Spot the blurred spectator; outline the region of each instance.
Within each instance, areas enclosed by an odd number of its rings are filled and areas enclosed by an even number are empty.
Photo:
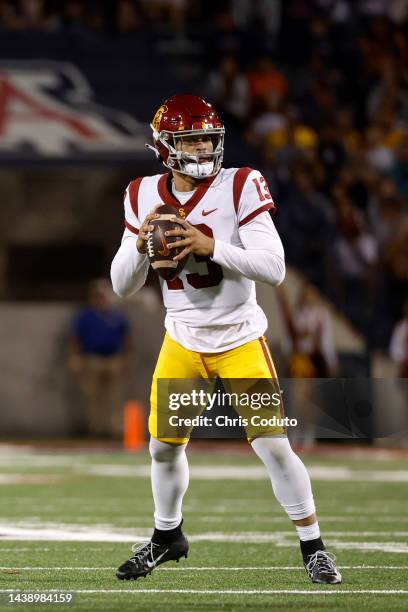
[[[369,201],[369,190],[366,183],[365,176],[361,168],[356,169],[355,167],[350,164],[342,169],[333,188],[333,192],[340,188],[340,193],[343,189],[356,207],[366,216],[367,212]]]
[[[398,192],[396,185],[391,179],[383,177],[377,184],[377,188],[371,199],[368,213],[369,222],[370,226],[379,245],[382,254],[392,242],[397,234],[400,228],[407,224],[408,219],[407,212],[404,212],[404,204],[402,199]]]
[[[142,17],[140,13],[137,9],[135,3],[131,0],[119,0],[118,2],[116,20],[116,25],[119,32],[130,32],[140,30],[144,24]]]
[[[332,34],[331,20],[320,16],[312,20],[310,24],[310,39],[308,51],[311,56],[316,56],[323,59],[327,63],[332,63],[335,54],[334,41]]]
[[[275,91],[271,91],[263,97],[263,109],[251,124],[250,129],[247,136],[250,143],[255,147],[263,148],[266,141],[272,142],[276,142],[276,149],[285,144],[288,125],[287,119],[283,111],[282,99],[279,93]]]
[[[407,201],[405,205],[406,210],[408,213],[408,139],[408,135],[406,135],[397,148],[395,154],[395,162],[389,173],[391,178],[395,181],[400,194]]]
[[[362,214],[354,205],[350,197],[339,188],[334,194],[336,201],[336,206],[340,233],[335,247],[339,260],[340,267],[346,277],[363,279],[368,267],[372,265],[377,261],[378,253],[378,246],[374,237],[368,229]]]
[[[292,381],[290,389],[291,395],[293,416],[297,417],[300,424],[294,432],[293,442],[297,443],[305,449],[309,449],[315,444],[316,430],[320,416],[319,400],[317,388],[310,379],[333,377],[338,374],[338,360],[333,339],[331,321],[328,310],[324,305],[317,291],[312,285],[305,283],[300,290],[296,303],[292,309],[289,305],[284,286],[277,287],[277,295],[282,315],[286,325],[286,333],[283,345],[283,352],[288,357],[290,377],[297,380]]]
[[[398,377],[403,378],[408,378],[408,299],[404,301],[403,314],[403,319],[398,322],[395,327],[392,335],[389,349],[390,355],[392,359],[398,367]]]
[[[265,159],[270,166],[277,167],[282,178],[287,168],[294,165],[297,160],[311,175],[316,186],[321,185],[324,181],[324,171],[317,156],[318,134],[310,127],[302,122],[297,108],[293,106],[287,106],[284,112],[278,113],[264,113],[255,121],[249,134],[249,138],[252,138],[253,142],[263,143]],[[264,140],[260,137],[265,126]]]
[[[37,28],[39,29],[46,26],[45,8],[45,4],[44,0],[20,0],[22,13],[25,19],[27,29],[28,28]]]
[[[347,156],[351,157],[362,144],[362,134],[355,126],[355,121],[353,109],[348,106],[339,109],[336,115],[336,120],[338,131],[339,139]]]
[[[324,165],[326,173],[326,187],[328,191],[334,182],[337,176],[344,166],[346,158],[346,153],[340,137],[339,136],[338,128],[334,122],[324,124],[320,131],[320,136],[318,149],[321,162]]]
[[[401,311],[404,299],[408,294],[408,219],[405,215],[392,240],[388,245],[384,254],[385,289],[391,317],[396,321]]]
[[[14,30],[47,29],[51,28],[55,25],[52,19],[52,13],[48,8],[45,0],[3,0],[0,4],[0,26],[6,28]]]
[[[374,120],[379,120],[385,115],[390,116],[392,125],[394,119],[401,117],[406,116],[406,107],[407,103],[404,95],[403,82],[405,76],[402,67],[398,65],[397,60],[390,55],[382,58],[381,64],[376,67],[378,70],[378,80],[371,89],[367,97],[367,113],[370,118]]]
[[[85,11],[83,2],[80,0],[69,0],[64,3],[63,12],[63,22],[66,27],[73,29],[80,25],[83,22]]]
[[[210,72],[206,88],[208,97],[220,112],[226,121],[232,121],[236,123],[242,123],[247,116],[249,109],[249,91],[248,82],[245,75],[240,72],[237,62],[233,56],[225,56],[221,61],[217,71]]]
[[[89,431],[90,435],[116,437],[122,433],[122,411],[124,396],[125,373],[129,351],[130,339],[129,322],[123,313],[112,305],[112,291],[109,283],[104,279],[98,279],[91,284],[89,294],[89,306],[79,311],[73,321],[69,342],[70,354],[68,364],[69,368],[78,378],[85,405]]]
[[[142,0],[141,3],[144,11],[153,27],[157,26],[157,24],[164,25],[169,25],[174,33],[180,33],[184,30],[187,18],[188,4],[187,0]]]
[[[375,307],[375,319],[370,338],[376,339],[378,344],[386,349],[391,329],[399,314],[404,290],[406,291],[408,283],[401,274],[404,264],[404,235],[407,235],[403,228],[408,228],[408,215],[404,208],[404,202],[397,190],[395,183],[387,177],[377,180],[376,189],[371,193],[368,211],[369,225],[379,246],[379,265],[376,269],[377,281]],[[394,248],[398,243],[399,247],[394,254]],[[402,261],[395,261],[402,255]]]
[[[108,26],[108,7],[103,3],[99,3],[91,1],[85,4],[85,14],[85,25],[89,28],[101,32],[107,30]]]
[[[309,25],[311,21],[316,14],[316,5],[312,2],[306,2],[303,0],[285,0],[282,4],[282,20],[281,43],[284,58],[292,65],[303,65],[308,61],[309,57],[308,50],[310,42],[310,34]],[[302,50],[301,54],[298,50]]]
[[[360,12],[365,15],[369,17],[380,16],[385,16],[388,12],[388,8],[389,0],[358,0],[358,7]]]
[[[403,306],[403,318],[395,326],[393,330],[389,347],[389,353],[391,358],[395,364],[397,369],[396,376],[402,380],[396,381],[396,389],[400,397],[402,409],[400,430],[402,435],[402,444],[403,448],[408,448],[408,415],[407,411],[408,401],[408,313],[408,299],[406,299]]]
[[[325,287],[327,280],[327,256],[333,243],[333,235],[335,216],[330,203],[322,193],[315,189],[313,177],[303,166],[296,166],[293,173],[293,182],[285,199],[280,206],[277,221],[278,228],[282,234],[288,263],[298,266],[307,277],[319,286]]]
[[[0,27],[12,30],[18,30],[23,28],[24,24],[23,20],[20,15],[18,15],[15,4],[14,0],[3,0],[0,4]]]
[[[379,124],[374,124],[368,128],[365,139],[366,153],[366,160],[369,166],[381,172],[389,172],[394,165],[394,155],[392,151],[385,143],[385,132]]]
[[[370,17],[377,16],[388,16],[396,22],[401,21],[407,17],[408,7],[406,0],[359,0],[358,3],[360,12]]]
[[[327,309],[320,298],[318,291],[310,283],[305,283],[299,293],[293,311],[289,306],[283,286],[278,287],[278,297],[286,327],[287,335],[285,342],[284,352],[290,356],[290,373],[292,377],[320,378],[336,376],[338,369],[338,360],[333,340],[331,320]]]
[[[248,77],[251,99],[252,109],[259,110],[264,108],[268,97],[272,93],[276,93],[280,98],[284,98],[288,91],[288,84],[286,79],[282,72],[277,69],[269,57],[265,56],[257,60],[255,68],[248,73]]]
[[[240,29],[248,29],[254,26],[264,28],[269,35],[275,35],[279,32],[281,16],[282,5],[282,0],[231,0],[231,10],[235,22]]]
[[[408,4],[406,0],[389,0],[388,5],[388,9],[390,17],[394,23],[402,23],[408,19]]]
[[[340,232],[334,243],[333,254],[336,272],[338,276],[335,288],[337,293],[336,298],[353,323],[367,333],[371,319],[372,307],[372,302],[376,286],[375,267],[378,261],[378,245],[374,237],[368,228],[362,213],[354,206],[352,201],[340,187],[334,194],[335,198]]]
[[[351,4],[353,0],[317,0],[317,4],[320,10],[336,24],[340,24],[347,23],[351,16]]]
[[[383,63],[384,59],[388,56],[396,53],[396,47],[395,30],[391,21],[387,18],[383,16],[375,16],[369,18],[365,23],[365,30],[360,38],[360,44],[366,65],[375,74],[380,74],[379,69]],[[386,2],[389,0],[383,0]]]

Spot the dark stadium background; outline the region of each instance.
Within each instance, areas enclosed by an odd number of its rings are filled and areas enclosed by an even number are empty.
[[[297,285],[307,278],[320,290],[335,322],[342,377],[395,379],[399,371],[387,352],[394,327],[402,319],[408,284],[408,173],[407,6],[401,1],[302,0],[234,1],[89,1],[3,0],[0,5],[0,326],[2,338],[0,353],[0,424],[2,437],[74,436],[81,432],[81,418],[76,389],[66,370],[66,336],[72,314],[85,299],[89,280],[107,275],[123,230],[122,195],[128,181],[139,175],[163,171],[143,144],[149,137],[148,125],[157,107],[172,93],[189,92],[207,97],[219,109],[226,126],[225,166],[254,166],[265,174],[278,209],[275,221],[283,240],[290,272],[287,283],[289,295],[295,295]],[[133,322],[133,373],[128,380],[128,395],[147,406],[150,374],[160,345],[162,312],[154,278],[149,278],[149,289],[122,305]],[[80,116],[88,127],[96,114],[118,139],[115,147],[96,143],[90,148],[75,139],[75,130],[47,149],[46,108]],[[270,320],[269,340],[281,374],[288,373],[280,348],[282,321],[271,290],[260,289]],[[45,71],[50,82],[31,86],[31,101],[11,92],[10,83]],[[386,399],[390,418],[395,420],[394,431],[405,427],[397,392]],[[232,79],[239,84],[238,109],[234,102]],[[377,399],[367,418],[375,421],[377,407],[384,402]],[[79,77],[88,83],[87,95],[79,86]],[[44,107],[35,106],[40,96]]]
[[[391,341],[408,313],[408,0],[0,0],[0,556],[0,607],[22,594],[56,596],[73,593],[75,610],[201,610],[207,612],[282,609],[407,610],[407,554],[408,340],[402,360]],[[88,427],[72,350],[73,316],[87,303],[89,287],[106,290],[110,265],[123,233],[123,193],[131,178],[164,171],[144,145],[151,137],[149,122],[166,97],[182,91],[204,96],[216,106],[226,124],[225,165],[257,167],[266,178],[278,209],[274,219],[286,248],[287,272],[283,291],[258,283],[257,296],[269,319],[267,338],[284,390],[285,411],[291,398],[301,426],[288,431],[294,448],[305,463],[311,477],[320,526],[327,550],[334,553],[343,577],[342,585],[311,584],[302,565],[296,532],[274,497],[265,469],[244,439],[192,440],[187,451],[191,477],[183,508],[184,529],[192,547],[187,560],[163,565],[144,581],[118,582],[115,569],[129,556],[130,547],[151,538],[153,505],[147,437],[141,442],[135,426],[124,441],[118,429],[107,437]],[[135,423],[146,422],[151,377],[162,341],[164,313],[155,276],[149,275],[147,287],[128,299],[113,302],[130,320],[132,334],[123,398]],[[304,291],[314,294],[307,282],[316,288],[320,306],[330,317],[339,365],[335,378],[305,380],[305,363],[289,353],[287,314],[299,322]]]

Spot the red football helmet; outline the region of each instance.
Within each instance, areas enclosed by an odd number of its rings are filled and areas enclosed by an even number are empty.
[[[172,96],[164,102],[156,112],[151,124],[153,135],[154,147],[146,145],[153,150],[167,168],[197,178],[203,178],[217,174],[222,164],[224,149],[224,136],[225,130],[216,112],[212,106],[200,97],[189,94]],[[195,155],[183,151],[181,145],[185,136],[211,136],[213,151]]]

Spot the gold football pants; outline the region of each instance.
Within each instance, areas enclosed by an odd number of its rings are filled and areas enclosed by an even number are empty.
[[[151,401],[151,409],[149,419],[149,431],[152,436],[164,442],[178,444],[187,443],[190,437],[178,438],[158,437],[158,409],[164,412],[158,404],[158,379],[195,379],[199,378],[210,379],[265,379],[273,383],[271,388],[279,392],[279,385],[275,368],[265,338],[261,337],[230,350],[219,353],[203,353],[195,352],[185,348],[174,340],[166,333],[153,376],[150,401]],[[246,428],[247,437],[250,442],[258,436],[285,435],[285,428],[281,426],[269,425],[253,427],[249,424]],[[284,417],[282,402],[276,412],[278,418]],[[233,408],[242,417],[239,404]]]

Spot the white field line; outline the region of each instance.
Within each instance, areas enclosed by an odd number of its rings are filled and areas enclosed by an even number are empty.
[[[13,547],[5,548],[0,546],[0,553],[11,552],[49,552],[51,549],[47,547]]]
[[[19,484],[50,484],[59,482],[63,479],[63,475],[49,474],[24,474],[0,474],[0,485]]]
[[[50,532],[57,530],[63,534],[73,535],[77,534],[94,535],[98,536],[102,534],[109,536],[127,537],[150,540],[150,533],[145,528],[119,527],[115,530],[115,525],[108,523],[76,523],[48,521],[43,521],[38,517],[30,517],[30,520],[0,521],[0,538],[14,532],[18,533],[26,531],[41,535],[43,531]],[[284,537],[291,537],[297,539],[295,529],[279,529],[279,531],[232,531],[228,532],[218,531],[211,531],[188,536],[190,541],[215,540],[221,538],[234,539],[242,541],[244,540],[273,542]],[[371,531],[365,530],[332,530],[324,529],[324,535],[328,537],[395,537],[408,538],[408,530]],[[283,520],[287,525],[287,520],[283,516]]]
[[[160,572],[173,571],[178,572],[182,571],[186,572],[195,571],[250,571],[304,571],[303,566],[258,566],[236,567],[196,567],[160,567],[155,570]],[[53,567],[34,567],[0,566],[0,571],[7,570],[32,571],[112,571],[116,571],[117,567],[75,567],[71,566]],[[396,566],[358,565],[353,566],[337,566],[342,570],[408,570],[408,565]]]
[[[408,531],[338,531],[324,530],[324,535],[330,537],[336,536],[347,537],[387,537],[391,536],[400,537],[408,537]],[[292,530],[279,530],[279,534],[267,534],[255,532],[240,532],[236,534],[232,533],[231,535],[235,536],[248,535],[249,537],[253,536],[266,535],[266,537],[277,535],[286,536],[292,536],[297,538],[296,533]],[[190,536],[193,537],[200,537],[198,536]],[[216,535],[215,533],[210,535]]]
[[[334,466],[330,467],[317,465],[308,467],[309,474],[314,480],[356,482],[408,482],[408,470],[357,470],[345,467]],[[266,470],[263,466],[204,466],[190,466],[190,476],[196,480],[263,480],[268,478]],[[110,477],[150,477],[150,465],[136,466],[104,464],[98,465],[75,466],[76,470],[92,475]]]
[[[331,523],[340,523],[344,530],[347,524],[352,523],[355,529],[361,523],[363,528],[369,523],[371,527],[378,523],[383,527],[387,524],[392,523],[389,528],[394,527],[398,524],[400,528],[407,528],[408,517],[397,516],[391,517],[374,516],[370,514],[362,514],[359,516],[346,516],[340,517],[326,516],[321,512],[319,512],[319,523],[322,532],[327,533],[326,527],[332,526]],[[229,526],[237,530],[241,524],[245,529],[252,520],[248,515],[251,510],[242,510],[243,514],[239,516],[226,516],[227,512],[213,516],[194,516],[194,523],[205,529],[215,528],[220,524],[224,525],[227,521]],[[263,530],[272,531],[277,528],[275,525],[287,527],[288,523],[288,518],[282,514],[280,517],[274,517],[267,513],[257,513],[257,527],[265,526]],[[130,517],[115,517],[115,524],[118,528],[121,522],[126,525],[135,523],[135,516]],[[143,516],[144,520],[138,520],[138,525],[143,528],[151,525]],[[184,515],[188,512],[197,512],[197,510],[185,510]],[[82,518],[82,520],[89,520],[89,516]],[[211,513],[210,508],[207,512]]]
[[[73,462],[78,463],[83,463],[92,461],[110,453],[102,447],[89,449],[83,448],[71,450],[63,449],[45,449],[31,444],[23,445],[2,442],[0,445],[0,463],[4,464],[12,462],[33,463],[42,463],[45,465],[55,465],[57,461],[60,464],[72,465]],[[375,461],[377,462],[382,461],[386,463],[405,460],[407,456],[404,452],[400,450],[372,448],[368,449],[356,448],[347,449],[347,458],[352,460]],[[343,456],[341,452],[334,453],[330,450],[327,457],[336,459]],[[219,461],[228,460],[228,453],[223,453],[219,455]],[[243,454],[236,455],[240,458],[251,457],[251,453]],[[147,444],[143,455],[148,458]],[[193,451],[192,456],[198,454]]]
[[[108,525],[96,529],[89,525],[72,525],[68,530],[66,524],[61,525],[56,523],[46,528],[31,528],[18,527],[8,524],[0,524],[0,537],[2,541],[10,540],[98,542],[122,542],[142,542],[150,539],[150,533],[138,533],[134,530],[112,531]],[[244,532],[231,533],[211,532],[189,536],[190,542],[219,542],[267,544],[271,543],[278,547],[290,547],[297,546],[297,539],[293,531],[274,533]],[[360,542],[350,541],[350,537],[361,537],[361,532],[327,532],[326,534],[329,538],[331,533],[335,536],[330,540],[330,546],[337,549],[375,551],[404,554],[408,554],[408,543],[397,541],[366,541]],[[339,541],[333,538],[341,534],[347,538]],[[395,536],[393,532],[383,532],[386,537]],[[375,536],[379,535],[375,532],[367,532]],[[407,534],[407,532],[395,532],[399,534]]]
[[[62,467],[66,466],[77,473],[106,477],[127,477],[134,478],[139,477],[150,478],[150,465],[135,466],[111,464],[102,464],[92,465],[81,463],[81,459],[70,457],[68,461],[63,457],[31,456],[29,462],[30,467]],[[408,470],[358,470],[347,467],[314,465],[308,467],[309,474],[314,480],[327,481],[360,482],[408,482]],[[194,466],[190,467],[190,476],[196,480],[264,480],[268,478],[266,470],[263,466],[232,466],[206,465]],[[61,475],[48,475],[19,473],[17,474],[5,474],[0,477],[0,484],[19,484],[23,482],[29,482],[33,484],[45,484],[53,479],[60,479]],[[16,465],[14,456],[9,465]]]
[[[102,542],[106,543],[119,542],[142,542],[150,539],[150,533],[142,536],[130,533],[123,533],[104,531],[94,531],[89,527],[87,531],[81,531],[58,529],[29,529],[0,526],[0,537],[2,541],[10,540],[39,541]],[[296,536],[291,532],[291,538],[280,533],[276,534],[252,533],[226,533],[218,532],[189,536],[190,542],[206,542],[272,544],[278,547],[293,547],[298,546]],[[353,550],[377,552],[385,552],[395,554],[408,554],[408,543],[397,541],[386,541],[358,542],[347,540],[340,540],[330,539],[330,547],[341,550]]]
[[[408,554],[408,545],[400,542],[355,542],[330,540],[330,547],[340,550],[354,550],[368,552],[379,552],[395,554]],[[277,546],[281,546],[279,543]]]
[[[100,464],[92,465],[81,463],[80,459],[69,458],[68,461],[61,457],[34,457],[30,457],[30,468],[37,467],[69,467],[76,472],[105,477],[150,477],[150,465],[134,465]],[[395,482],[408,482],[408,470],[358,470],[348,467],[315,465],[308,467],[309,474],[316,480],[330,481]],[[196,466],[192,465],[190,469],[190,475],[197,480],[262,480],[268,478],[266,470],[263,466],[250,466],[206,465]],[[21,479],[34,478],[36,474],[20,473],[3,475],[0,484],[8,484],[14,482],[21,482]],[[14,458],[9,465],[15,465]]]
[[[78,538],[78,541],[99,541],[100,538],[111,541],[150,540],[150,533],[142,529],[128,528],[115,529],[111,523],[89,524],[43,521],[22,521],[0,522],[0,538],[5,539],[9,536],[14,535],[20,537],[40,536],[44,539],[54,539],[54,536],[59,536],[57,541],[63,541]],[[289,537],[297,540],[296,532],[292,530],[279,530],[278,532],[236,531],[225,532],[219,531],[212,531],[188,536],[191,542],[204,541],[235,541],[260,543],[267,542],[274,542]],[[325,530],[324,535],[328,537],[357,537],[408,537],[408,531],[362,531],[358,530],[354,531]]]
[[[117,533],[105,531],[99,531],[90,529],[86,532],[74,529],[70,530],[54,528],[43,529],[39,528],[29,529],[31,528],[5,527],[0,524],[0,537],[1,541],[11,540],[38,541],[48,541],[81,542],[127,542],[144,541],[150,539],[150,533],[143,536],[133,534]]]
[[[379,516],[361,513],[357,516],[353,515],[343,516],[325,515],[321,512],[319,512],[319,524],[333,523],[352,523],[356,524],[357,521],[369,522],[394,523],[408,523],[408,516],[395,515]],[[126,523],[131,524],[137,522],[141,529],[150,529],[151,525],[151,520],[144,515],[139,517],[134,515],[130,516],[123,516],[114,519],[117,527],[119,523]],[[260,514],[258,509],[257,521],[263,521],[269,524],[284,524],[286,527],[289,521],[285,515],[277,516],[270,515],[274,510],[272,507]],[[82,521],[87,521],[92,518],[92,526],[99,524],[103,526],[105,517],[88,514],[87,516],[75,515],[75,523],[67,523],[67,525],[80,525]],[[194,522],[223,522],[227,519],[223,516],[199,516],[194,516]],[[40,516],[30,516],[23,520],[18,519],[12,521],[12,525],[35,526],[34,520],[41,520]],[[248,515],[240,516],[228,516],[228,523],[248,523]],[[207,511],[209,512],[223,515],[231,512],[231,508],[226,508],[222,511],[212,509]],[[185,507],[184,512],[197,512],[200,510]],[[39,509],[44,510],[49,509],[42,505]],[[46,526],[45,521],[41,521],[40,526]],[[249,510],[242,509],[241,512],[249,512]],[[382,532],[375,531],[376,534],[381,534]],[[386,531],[387,534],[396,532]],[[347,531],[347,534],[356,532]],[[324,530],[325,535],[328,530]],[[51,509],[56,509],[56,506]]]
[[[60,455],[57,453],[51,453],[47,455],[43,455],[34,453],[30,454],[12,454],[6,453],[4,454],[0,454],[0,466],[5,467],[20,465],[24,466],[29,465],[30,467],[71,467],[74,465],[89,465],[86,461],[86,457],[74,454],[70,455]]]
[[[222,590],[218,589],[211,590],[205,589],[200,590],[196,589],[149,589],[136,588],[132,589],[72,589],[68,592],[78,594],[97,594],[101,593],[108,594],[118,594],[122,593],[131,594],[149,593],[162,594],[170,593],[177,594],[196,594],[215,595],[219,594],[232,595],[277,595],[281,594],[296,595],[317,595],[322,596],[338,594],[348,595],[351,594],[396,595],[408,595],[408,590],[403,589],[385,590],[377,589],[373,590],[365,589],[358,590],[342,589],[328,589],[320,590],[270,589],[242,589],[238,590],[230,589],[226,589]],[[0,593],[13,593],[26,592],[19,589],[0,589]],[[30,590],[30,592],[62,592],[62,589],[51,589],[41,590]]]

